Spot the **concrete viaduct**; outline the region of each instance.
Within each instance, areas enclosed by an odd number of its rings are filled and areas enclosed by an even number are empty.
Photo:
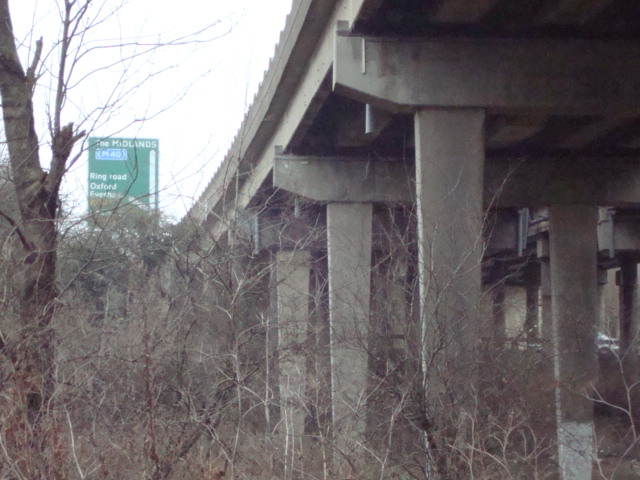
[[[250,241],[255,253],[267,252],[274,270],[279,346],[303,345],[308,332],[309,304],[319,274],[327,278],[325,318],[330,332],[331,415],[336,446],[347,454],[363,444],[367,427],[371,331],[380,317],[375,292],[383,296],[391,342],[401,350],[410,339],[417,345],[426,403],[445,391],[465,399],[471,379],[481,375],[479,344],[488,338],[497,349],[507,338],[505,307],[510,284],[523,289],[525,341],[538,343],[552,360],[560,479],[591,479],[594,424],[588,390],[599,374],[595,333],[604,325],[600,305],[606,271],[617,268],[620,291],[620,351],[629,375],[637,372],[637,263],[640,259],[640,9],[637,0],[559,0],[552,2],[513,0],[296,0],[269,68],[227,157],[188,217],[217,239],[228,238],[231,243]],[[309,373],[304,351],[296,350],[280,366],[280,402],[290,448],[304,433],[305,411],[301,403]],[[382,286],[372,264],[385,253],[386,271],[397,272],[396,279],[416,278],[418,287],[408,299],[400,280]]]

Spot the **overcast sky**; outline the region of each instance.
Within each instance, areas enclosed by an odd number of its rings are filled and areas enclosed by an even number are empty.
[[[91,136],[116,136],[160,139],[160,202],[162,210],[175,219],[181,217],[210,180],[239,127],[272,55],[291,6],[291,0],[129,0],[118,10],[121,0],[94,0],[90,19],[108,18],[102,23],[90,29],[79,52],[86,52],[87,45],[92,49],[77,62],[63,121],[79,124],[84,120],[83,128],[92,129]],[[10,0],[15,35],[21,44],[20,53],[24,63],[29,62],[36,38],[43,37],[45,68],[35,96],[37,125],[42,144],[41,155],[44,161],[50,157],[46,115],[54,85],[45,72],[56,67],[56,59],[52,49],[59,35],[60,17],[58,6],[63,0]],[[66,207],[80,213],[86,209],[87,157],[85,152],[69,174],[65,185]],[[186,41],[148,53],[149,45],[182,38]],[[126,98],[115,108],[107,108],[115,97]],[[137,56],[123,65],[119,59]]]

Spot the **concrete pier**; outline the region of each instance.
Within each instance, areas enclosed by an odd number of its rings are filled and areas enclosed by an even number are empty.
[[[368,404],[367,425],[368,447],[382,450],[386,448],[394,455],[400,455],[411,451],[417,439],[414,429],[408,426],[403,417],[401,405],[406,401],[401,392],[405,392],[415,371],[415,363],[411,357],[408,341],[415,342],[416,338],[407,296],[408,254],[403,244],[391,254],[384,252],[373,261],[372,280],[370,346],[370,363],[369,368],[372,379]]]
[[[481,109],[422,109],[415,114],[416,171],[416,191],[418,210],[419,267],[423,347],[422,360],[425,371],[427,391],[453,378],[460,384],[468,384],[468,371],[473,368],[479,324],[477,317],[481,291],[482,225],[483,221],[484,113]]]
[[[294,472],[303,470],[302,465],[297,465],[303,454],[303,441],[306,410],[306,345],[309,331],[310,277],[309,252],[305,250],[282,250],[276,254],[277,284],[278,348],[280,361],[279,365],[280,369],[279,383],[280,391],[281,419],[284,441],[285,479],[295,478]]]
[[[597,212],[595,206],[573,205],[552,205],[549,209],[550,275],[552,299],[553,340],[555,349],[554,370],[557,383],[556,392],[556,406],[560,476],[562,480],[591,479],[594,429],[592,402],[589,398],[591,385],[596,379],[598,365],[595,350],[595,329],[598,321],[597,300],[597,237],[596,232]]]
[[[634,262],[628,259],[624,258],[620,269],[619,294],[620,292],[620,357],[622,361],[624,373],[624,378],[629,386],[638,380],[638,372],[639,368],[638,363],[638,336],[640,332],[640,299],[638,289],[638,265]]]
[[[331,331],[331,360],[333,432],[334,444],[343,456],[361,451],[366,429],[365,407],[367,391],[368,365],[368,338],[369,332],[372,225],[372,205],[368,203],[328,203],[327,208],[327,230],[329,297],[329,312]]]

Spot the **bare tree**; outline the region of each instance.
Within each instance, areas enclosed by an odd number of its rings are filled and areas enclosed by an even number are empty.
[[[38,40],[31,64],[25,70],[19,58],[14,36],[8,0],[2,0],[0,4],[0,84],[3,118],[11,171],[19,210],[18,218],[11,220],[23,250],[16,274],[19,305],[19,333],[10,337],[11,341],[1,347],[13,365],[11,388],[5,388],[5,399],[12,403],[16,430],[15,439],[18,449],[26,436],[32,438],[29,443],[34,451],[45,451],[44,438],[55,431],[44,424],[54,387],[52,374],[53,358],[53,333],[51,326],[58,296],[56,280],[58,235],[56,223],[60,210],[60,187],[74,145],[86,132],[74,130],[73,122],[63,126],[61,120],[62,106],[65,98],[66,58],[74,26],[86,11],[86,6],[73,13],[74,2],[65,1],[64,32],[61,47],[61,59],[51,128],[52,142],[51,168],[46,172],[42,165],[38,138],[35,127],[33,96],[43,45],[42,40]],[[39,470],[47,475],[52,464],[46,460]],[[25,464],[28,471],[34,463],[28,460]]]
[[[21,61],[20,49],[25,47],[15,36],[8,0],[0,0],[0,89],[10,184],[14,186],[17,209],[10,208],[4,200],[0,205],[0,217],[11,233],[13,256],[11,278],[16,306],[15,318],[4,322],[0,338],[3,377],[0,381],[4,456],[12,459],[15,478],[66,478],[60,466],[65,449],[61,440],[62,423],[56,407],[55,319],[61,305],[59,279],[59,247],[62,215],[61,188],[64,176],[83,153],[80,143],[92,127],[109,118],[109,110],[116,108],[139,87],[139,83],[127,85],[125,80],[135,73],[130,70],[134,60],[149,54],[166,45],[184,45],[197,39],[203,40],[208,27],[191,36],[182,37],[164,44],[133,41],[111,46],[120,49],[116,62],[125,77],[105,88],[107,94],[103,104],[78,114],[75,123],[62,120],[70,105],[69,96],[72,88],[92,75],[106,72],[114,64],[95,66],[89,73],[81,63],[103,47],[87,44],[87,33],[111,18],[119,7],[92,0],[64,0],[59,2],[60,35],[48,51],[43,38],[38,39],[32,47],[28,66]],[[41,76],[47,74],[52,83],[41,88],[48,89],[46,118],[38,120],[39,110],[34,99]],[[50,154],[44,153],[36,127],[46,123],[49,135]]]

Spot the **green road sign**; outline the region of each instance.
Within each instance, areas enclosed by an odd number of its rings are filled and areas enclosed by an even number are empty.
[[[158,209],[158,177],[159,141],[155,139],[123,138],[89,138],[88,198],[90,210],[95,212],[110,209],[125,204],[132,204],[149,209]]]

